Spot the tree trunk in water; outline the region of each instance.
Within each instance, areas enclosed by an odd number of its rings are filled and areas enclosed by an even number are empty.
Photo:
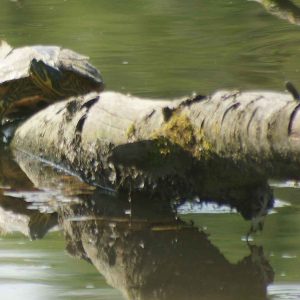
[[[93,93],[80,98],[73,98],[53,105],[33,116],[16,130],[11,146],[57,164],[79,175],[89,182],[112,189],[127,190],[142,189],[171,198],[198,196],[202,198],[213,199],[239,206],[249,205],[266,198],[269,204],[273,196],[266,180],[271,177],[280,178],[299,178],[300,126],[299,102],[288,94],[265,92],[256,92],[220,91],[209,97],[198,96],[193,99],[185,99],[166,101],[141,99],[112,92],[105,92],[98,95]]]

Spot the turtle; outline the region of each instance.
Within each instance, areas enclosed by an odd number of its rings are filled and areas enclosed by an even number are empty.
[[[99,71],[88,62],[89,58],[73,51],[59,46],[43,45],[27,46],[19,48],[13,48],[5,41],[0,41],[0,118],[2,126],[7,120],[16,119],[22,119],[27,118],[41,109],[54,102],[73,96],[83,95],[93,91],[99,92],[103,90],[104,85],[102,77]]]

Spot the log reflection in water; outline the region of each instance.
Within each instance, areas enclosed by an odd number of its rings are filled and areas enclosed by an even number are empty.
[[[265,299],[267,285],[273,281],[273,270],[264,256],[262,248],[254,246],[250,247],[250,254],[237,264],[231,264],[218,249],[209,241],[207,234],[190,224],[181,220],[172,208],[170,201],[164,201],[156,194],[150,195],[143,192],[127,194],[109,194],[84,184],[78,178],[66,175],[62,172],[49,167],[41,166],[39,161],[24,159],[26,155],[21,155],[16,158],[33,183],[62,196],[43,204],[43,209],[47,205],[56,210],[59,219],[59,223],[65,235],[67,251],[73,256],[83,259],[93,264],[106,279],[109,284],[120,290],[127,299],[229,299],[239,298],[246,299]]]
[[[15,232],[19,232],[32,239],[42,238],[48,231],[57,225],[57,215],[55,212],[47,214],[43,213],[38,210],[28,209],[28,203],[24,202],[25,195],[29,195],[32,198],[37,195],[42,196],[43,193],[37,190],[32,183],[12,158],[10,152],[0,148],[0,180],[1,184],[0,195],[0,232],[4,233]]]
[[[90,261],[106,279],[109,284],[121,291],[126,299],[266,299],[266,286],[273,281],[273,270],[265,258],[261,247],[251,246],[249,255],[235,265],[228,262],[221,252],[209,241],[207,234],[192,225],[177,219],[171,210],[160,210],[157,214],[157,207],[144,206],[143,197],[134,197],[131,203],[127,205],[131,210],[131,216],[125,215],[126,208],[123,201],[117,203],[108,196],[99,198],[94,208],[86,210],[78,207],[62,209],[60,219],[67,243],[67,249],[71,255]],[[108,209],[113,201],[114,209]],[[78,217],[78,211],[84,216]]]
[[[196,187],[200,191],[197,195],[202,201],[228,205],[232,208],[235,208],[245,219],[253,221],[249,232],[251,233],[263,228],[264,219],[268,212],[273,206],[273,193],[265,177],[252,170],[222,161],[216,161],[218,168],[218,173],[202,173],[202,185],[197,185],[197,178],[191,174],[185,177],[186,186],[190,185]],[[60,169],[55,169],[52,167],[22,152],[15,150],[14,155],[20,166],[34,184],[39,187],[47,190],[53,194],[53,190],[56,199],[62,198],[60,202],[69,201],[88,199],[95,188],[83,182],[78,178],[70,175],[66,176],[64,172]],[[182,189],[181,184],[176,185],[176,181],[171,181],[168,186],[164,181],[161,186],[159,181],[152,190],[141,187],[140,190],[146,193],[148,201],[153,202],[155,199],[163,205],[173,203],[180,204],[190,197],[191,197],[190,190]],[[104,193],[117,193],[111,190],[103,190]],[[54,207],[54,212],[58,209]]]

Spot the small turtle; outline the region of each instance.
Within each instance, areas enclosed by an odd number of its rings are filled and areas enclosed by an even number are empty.
[[[100,92],[103,88],[103,81],[98,70],[88,62],[88,57],[79,54],[71,50],[62,48],[57,46],[30,46],[14,49],[4,41],[0,42],[0,113],[1,125],[5,124],[5,120],[10,120],[15,118],[24,119],[50,104],[54,102],[68,97],[85,94],[92,91]]]

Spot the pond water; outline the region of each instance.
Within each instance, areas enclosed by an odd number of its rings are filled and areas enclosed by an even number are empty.
[[[244,239],[250,225],[237,212],[212,205],[204,206],[196,203],[180,207],[177,216],[171,208],[141,207],[138,201],[129,203],[88,186],[77,179],[42,164],[37,166],[38,174],[30,171],[33,166],[13,157],[2,148],[0,162],[0,292],[2,300],[33,299],[264,299],[300,299],[300,188],[296,182],[271,182],[276,198],[275,207],[266,218],[263,232],[255,234],[249,245]],[[194,93],[206,94],[222,88],[247,89],[268,89],[284,91],[284,81],[289,80],[297,84],[300,78],[299,46],[300,27],[267,12],[260,3],[243,0],[171,0],[109,0],[29,0],[1,0],[0,21],[0,37],[15,46],[35,44],[54,44],[73,49],[89,56],[93,64],[101,70],[108,90],[130,93],[142,97],[171,98]],[[300,6],[300,1],[293,2]]]

